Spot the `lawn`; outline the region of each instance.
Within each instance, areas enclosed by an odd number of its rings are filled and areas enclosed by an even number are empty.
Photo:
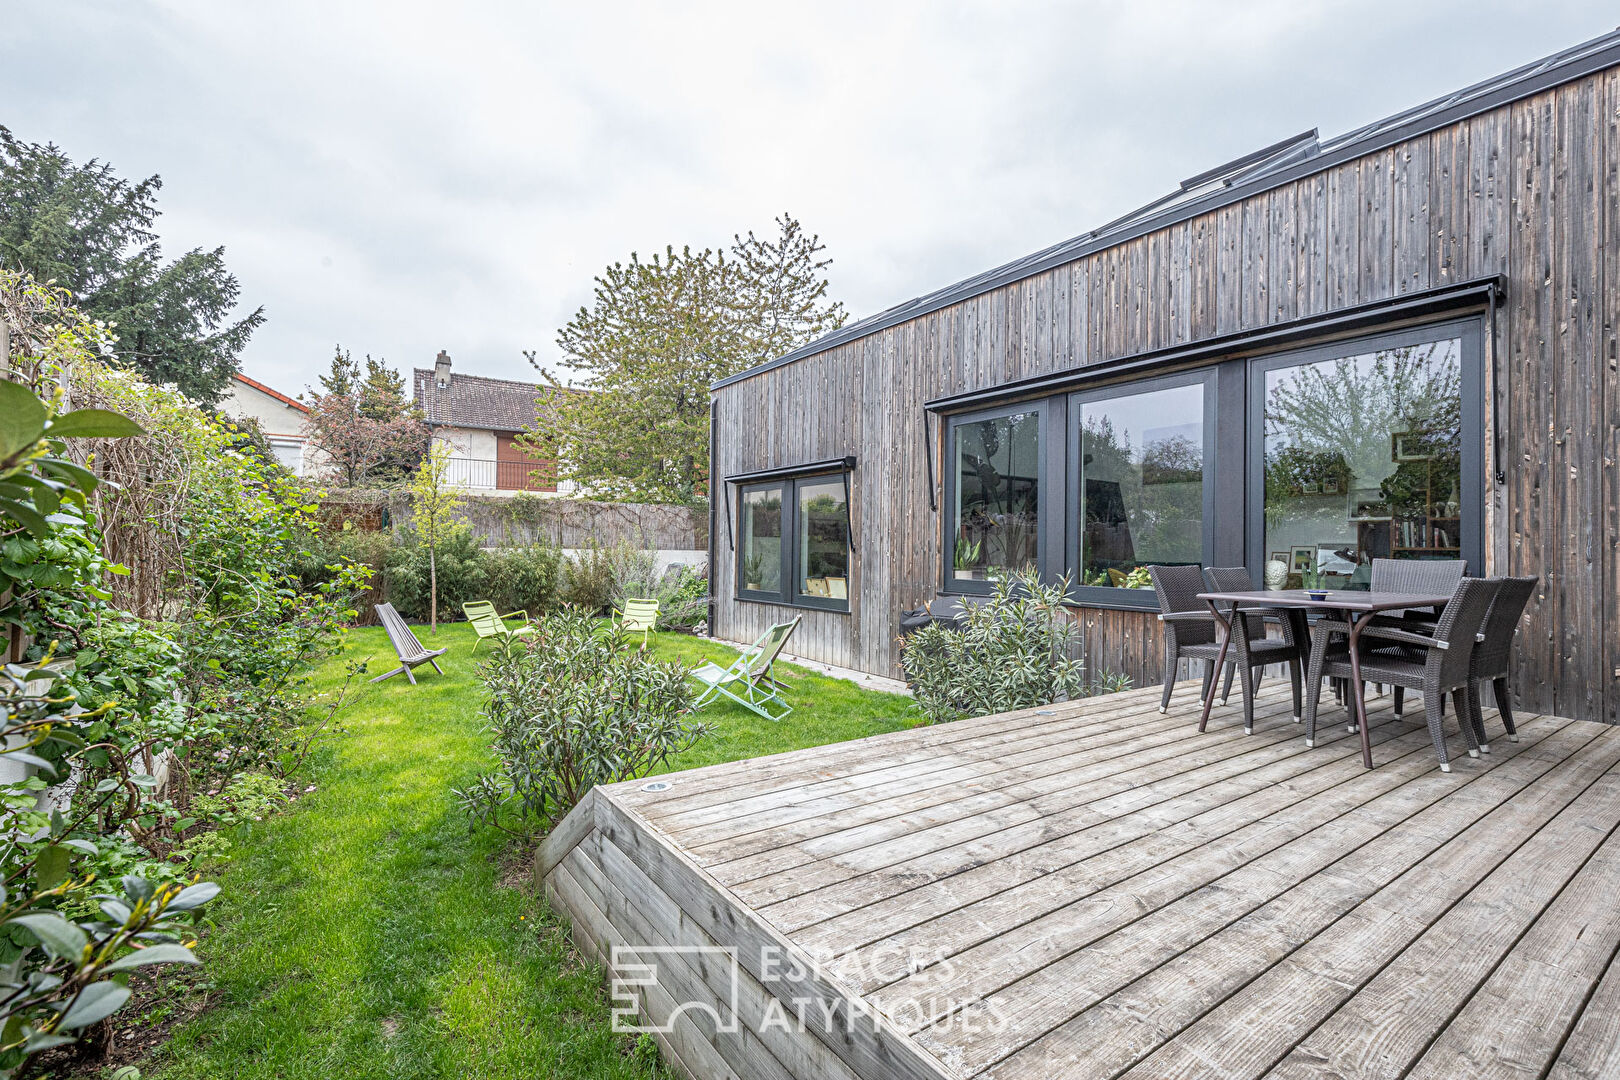
[[[369,688],[343,716],[344,733],[329,741],[299,779],[317,787],[290,809],[233,835],[237,855],[217,872],[225,895],[209,909],[217,922],[200,949],[215,998],[209,1011],[176,1027],[166,1047],[140,1065],[148,1078],[444,1078],[635,1077],[658,1075],[652,1056],[611,1031],[601,975],[573,951],[563,927],[528,887],[525,858],[496,831],[472,829],[450,793],[490,763],[478,716],[481,700],[469,627],[459,623],[422,636],[429,647],[450,646],[444,677],[421,667],[416,688],[401,676]],[[685,767],[845,740],[915,725],[920,719],[907,698],[872,691],[787,665],[779,665],[797,711],[777,724],[725,702],[703,710],[718,730],[676,764]],[[653,646],[657,655],[692,663],[704,656],[728,662],[736,654],[690,637],[663,633]],[[394,666],[393,655],[379,628],[353,632],[345,656],[370,657],[373,674]],[[328,688],[341,683],[344,656],[325,664],[319,678]]]

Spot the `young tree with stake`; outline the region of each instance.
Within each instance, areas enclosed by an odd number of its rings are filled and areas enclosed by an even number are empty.
[[[410,484],[415,529],[421,542],[427,547],[429,557],[430,611],[430,625],[433,632],[437,630],[437,593],[436,556],[438,548],[454,527],[460,523],[463,503],[459,490],[448,482],[448,468],[452,453],[452,446],[443,439],[434,439]]]

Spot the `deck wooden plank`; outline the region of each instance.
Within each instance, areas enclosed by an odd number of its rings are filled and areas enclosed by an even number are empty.
[[[1012,1018],[1030,1042],[1020,1047],[1020,1031],[1010,1030],[993,1047],[980,1040],[965,1040],[960,1059],[975,1070],[1011,1058],[992,1072],[999,1077],[1054,1068],[1081,1054],[1105,1076],[1122,1071],[1287,954],[1544,776],[1590,735],[1554,736],[1542,724],[1542,744],[1507,744],[1495,769],[1268,900],[1222,883],[1130,925],[1013,989],[1021,993],[995,995],[986,1006]]]
[[[921,856],[886,869],[759,910],[807,946],[837,956],[976,901],[1070,866],[1084,858],[1186,823],[1185,827],[1163,833],[1162,842],[1189,846],[1298,800],[1359,770],[1359,742],[1336,727],[1319,740],[1320,757],[1295,738],[1238,756],[1202,762],[1183,773],[1136,784],[1126,790],[1035,821]],[[1404,734],[1386,726],[1374,730],[1379,746]]]
[[[1065,875],[1052,875],[1023,889],[956,912],[930,927],[935,952],[949,959],[871,993],[872,1001],[920,1003],[917,1010],[932,1022],[984,998],[1073,953],[1145,915],[1221,880],[1223,888],[1265,899],[1462,787],[1486,771],[1440,773],[1431,758],[1412,753],[1393,763],[1365,772],[1298,804],[1092,892]]]
[[[794,986],[804,1003],[802,1014],[809,1036],[817,1039],[864,1080],[940,1080],[942,1072],[936,1061],[890,1022],[817,968],[811,959],[747,907],[739,904],[680,850],[672,846],[609,795],[598,800],[597,830],[638,868],[659,892],[670,898],[698,926],[714,940],[736,948],[738,964],[757,981],[769,982],[767,967],[784,963],[806,973]]]
[[[1295,1049],[1269,1075],[1281,1080],[1402,1076],[1429,1046],[1511,947],[1611,833],[1615,821],[1620,820],[1620,775],[1606,774],[1429,929]]]
[[[983,785],[962,783],[875,802],[826,820],[820,816],[760,835],[751,833],[734,843],[699,846],[692,851],[719,879],[739,887],[739,893],[754,903],[772,902],[827,883],[825,875],[885,864],[874,860],[906,857],[940,841],[935,828],[974,817],[981,822],[968,828],[978,834],[993,817],[1011,825],[1006,816],[1024,819],[1053,813],[1095,793],[1100,797],[1149,778],[1146,774],[1161,765],[1171,773],[1191,765],[1186,748],[1191,733],[1184,722],[1118,742],[1091,745],[1057,757],[1046,748],[1029,763],[990,775]],[[1211,755],[1240,755],[1255,744],[1238,729],[1227,729],[1199,740]],[[782,871],[838,857],[838,864],[825,863],[809,873],[796,870],[791,877],[760,881]],[[1262,738],[1272,742],[1298,733],[1275,728]],[[868,857],[857,861],[851,854],[859,850]],[[777,848],[790,846],[795,850],[776,855]]]
[[[1611,958],[1609,966],[1589,999],[1551,1068],[1546,1074],[1546,1080],[1606,1080],[1620,1074],[1620,957]]]
[[[1385,887],[1197,1019],[1121,1076],[1135,1080],[1218,1077],[1224,1080],[1263,1077],[1307,1035],[1483,878],[1612,767],[1617,753],[1612,737],[1604,736],[1557,765],[1520,794],[1481,819],[1473,829]],[[1357,874],[1376,873],[1378,852],[1371,852],[1336,869],[1352,881]],[[1577,725],[1601,731],[1596,725]]]
[[[977,781],[987,789],[998,781],[1010,783],[1072,766],[1078,755],[1124,756],[1145,745],[1186,738],[1186,721],[1150,714],[1124,726],[1092,725],[1082,719],[1032,728],[1025,738],[1004,744],[938,755],[933,769],[906,768],[901,776],[884,769],[863,773],[858,786],[841,777],[704,809],[701,817],[667,817],[654,820],[659,829],[712,865],[769,848],[752,846],[738,838],[764,832],[780,846],[797,837],[822,835],[824,830],[815,820],[836,814],[842,824],[851,810],[865,815],[892,808],[897,814],[927,803],[898,801],[903,797],[940,789],[951,790]]]
[[[656,794],[641,791],[639,782],[624,782],[607,788],[621,803],[652,822],[693,809],[732,803],[751,796],[798,789],[810,775],[818,778],[840,777],[858,781],[870,772],[912,762],[928,765],[946,752],[957,752],[997,745],[1027,737],[1031,730],[1074,719],[1086,724],[1108,722],[1114,716],[1121,725],[1157,706],[1156,691],[1126,691],[1123,702],[1109,704],[1107,711],[1098,712],[1095,698],[887,733],[847,743],[801,749],[764,757],[723,763],[681,772],[678,789]]]
[[[1620,837],[1611,832],[1602,846],[1449,1024],[1409,1074],[1409,1080],[1446,1080],[1462,1070],[1475,1080],[1522,1080],[1543,1075],[1573,1028],[1594,988],[1620,948],[1620,908],[1614,904],[1616,883],[1620,881]]]
[[[1191,683],[1170,715],[1158,715],[1156,689],[845,744],[674,776],[673,798],[622,785],[599,789],[544,849],[546,895],[571,915],[581,948],[602,960],[610,946],[734,945],[744,961],[743,1032],[710,1032],[701,1018],[660,1038],[672,1061],[697,1074],[769,1080],[1164,1078],[1552,1076],[1565,1080],[1608,1075],[1620,1061],[1620,910],[1611,897],[1620,872],[1620,730],[1547,716],[1522,720],[1523,740],[1439,774],[1423,727],[1390,719],[1385,698],[1375,701],[1370,732],[1381,748],[1370,772],[1336,714],[1313,749],[1304,747],[1282,684],[1267,681],[1255,736],[1242,736],[1234,703],[1204,737],[1192,733],[1197,698]],[[792,986],[809,1028],[760,1025],[783,991],[769,988],[764,956],[773,952],[806,969]],[[653,1015],[684,998],[720,998],[717,968],[673,969]]]

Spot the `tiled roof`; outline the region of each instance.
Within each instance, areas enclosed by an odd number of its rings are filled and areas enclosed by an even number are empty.
[[[413,369],[413,398],[430,424],[507,432],[523,431],[535,423],[537,399],[550,396],[551,391],[533,383],[452,373],[448,387],[441,389],[434,382],[434,369]]]
[[[272,397],[287,406],[307,414],[310,410],[307,406],[290,397],[268,386],[238,372],[233,376],[239,381],[259,391]]]

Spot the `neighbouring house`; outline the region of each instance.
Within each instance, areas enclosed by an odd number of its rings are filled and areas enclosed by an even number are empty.
[[[1540,577],[1519,634],[1513,682],[1522,709],[1613,723],[1620,714],[1620,290],[1620,31],[1332,139],[1307,132],[1198,175],[1127,217],[853,324],[713,386],[713,468],[724,483],[711,536],[716,635],[750,642],[772,623],[803,615],[794,650],[816,660],[885,675],[898,673],[898,616],[939,596],[983,595],[1006,569],[1031,565],[1052,583],[1067,577],[1089,664],[1149,685],[1160,678],[1165,640],[1143,569],[1152,562],[1248,567],[1255,581],[1299,584],[1303,572],[1321,572],[1329,588],[1364,589],[1373,557],[1465,559],[1470,573]]]
[[[221,414],[228,417],[241,417],[253,420],[268,440],[278,460],[293,474],[301,476],[313,474],[314,469],[303,427],[309,408],[293,398],[247,376],[236,373],[218,407]]]
[[[453,446],[448,481],[476,494],[511,494],[526,492],[547,495],[569,495],[573,486],[545,474],[555,463],[532,457],[515,439],[534,423],[538,403],[553,392],[534,383],[454,373],[449,353],[440,350],[433,369],[413,369],[413,399],[436,436]]]

